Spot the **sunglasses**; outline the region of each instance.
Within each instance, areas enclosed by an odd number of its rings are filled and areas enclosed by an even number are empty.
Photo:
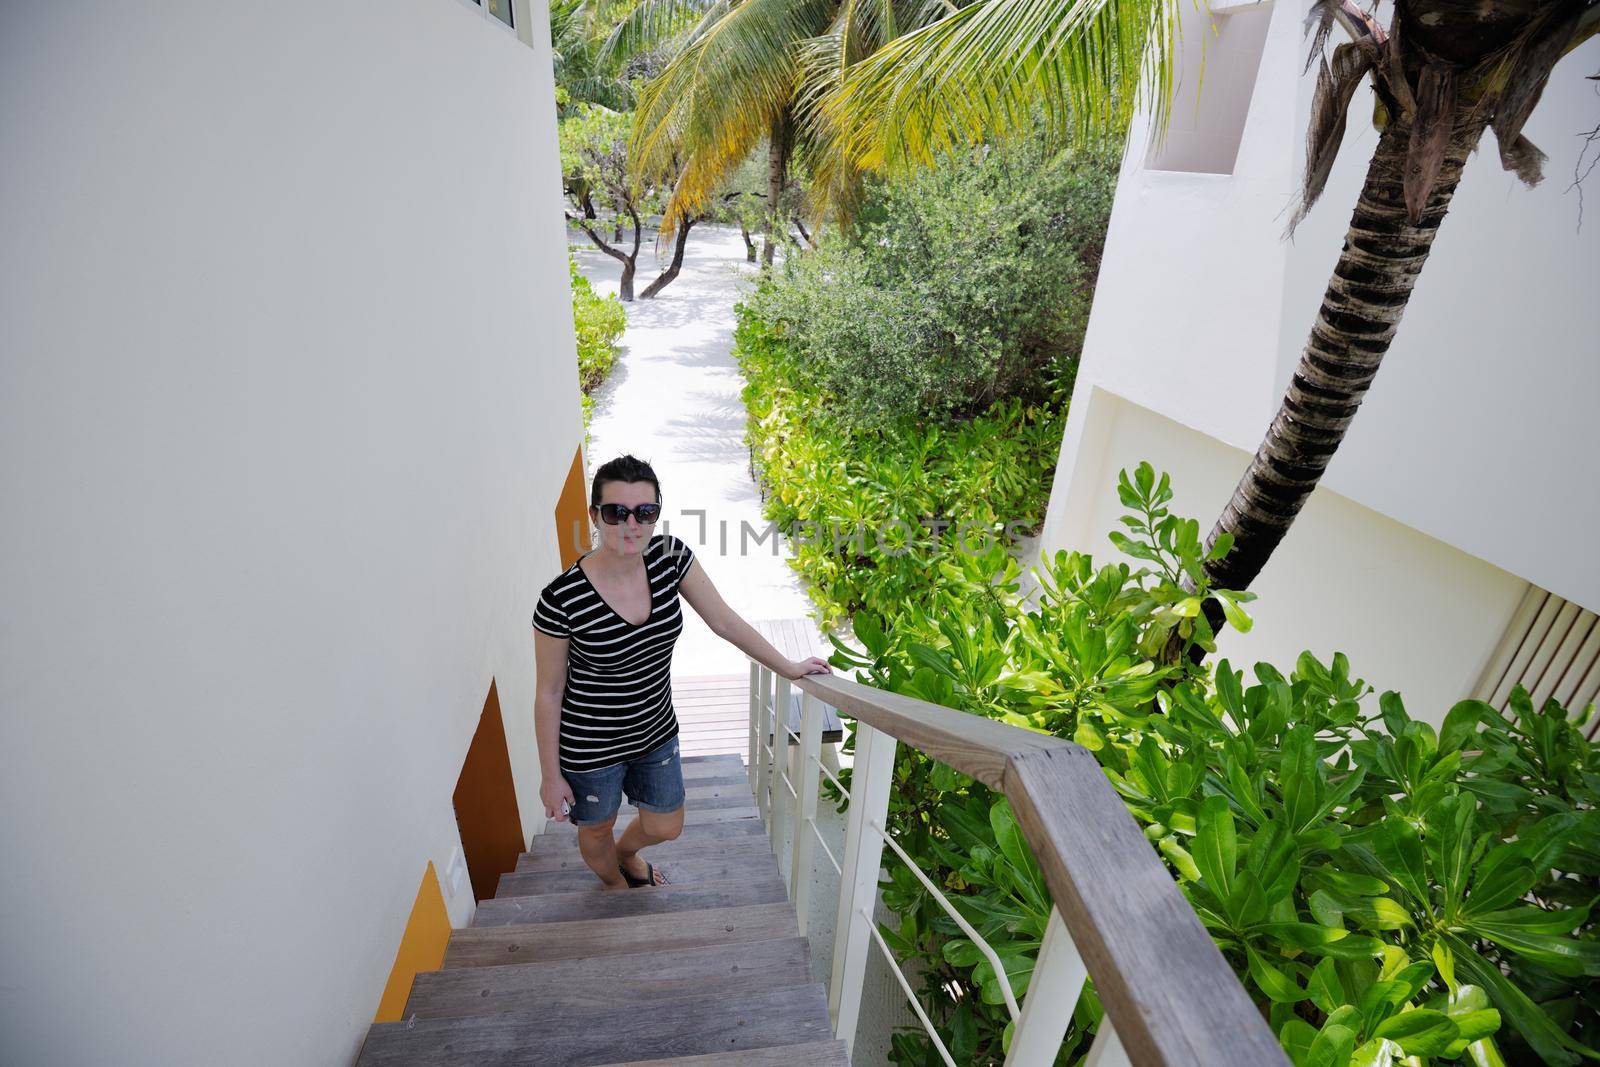
[[[642,525],[653,523],[660,517],[661,503],[645,503],[633,508],[614,503],[599,504],[600,516],[607,525],[615,525],[625,522],[629,514],[634,515]]]

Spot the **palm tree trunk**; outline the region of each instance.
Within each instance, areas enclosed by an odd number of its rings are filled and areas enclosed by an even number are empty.
[[[1339,446],[1392,341],[1440,225],[1448,211],[1466,159],[1482,135],[1482,121],[1460,119],[1449,137],[1438,178],[1415,225],[1408,222],[1403,182],[1411,131],[1392,122],[1381,134],[1339,258],[1308,341],[1276,417],[1207,540],[1207,549],[1223,533],[1233,535],[1233,549],[1222,559],[1204,565],[1214,588],[1248,589],[1278,546]]]
[[[762,266],[764,270],[773,266],[775,245],[780,229],[786,231],[786,227],[780,227],[781,198],[785,188],[785,181],[792,133],[789,115],[786,108],[774,121],[769,138],[769,171],[768,176],[767,207],[762,255]]]

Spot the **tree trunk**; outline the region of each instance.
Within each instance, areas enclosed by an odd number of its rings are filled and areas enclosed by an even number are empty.
[[[774,121],[769,138],[769,161],[767,208],[762,255],[762,268],[767,269],[773,265],[776,240],[780,231],[781,196],[784,191],[791,136],[790,118],[786,109]]]
[[[674,251],[673,257],[668,267],[645,289],[639,298],[644,299],[653,298],[677,277],[680,272],[684,258],[689,231],[696,220],[684,216],[676,229]]]
[[[757,261],[757,251],[756,246],[745,223],[741,219],[740,224],[741,235],[745,245],[747,262],[754,263]]]
[[[585,219],[568,214],[568,220],[577,223],[593,244],[603,252],[621,263],[622,269],[619,285],[619,300],[626,302],[634,300],[633,287],[637,258],[641,240],[641,225],[636,211],[630,202],[625,207],[632,221],[634,233],[631,251],[625,252],[611,245],[594,230]],[[620,239],[622,224],[619,216],[614,228]]]
[[[817,247],[816,241],[809,232],[802,219],[797,213],[792,219],[806,247],[813,249]]]
[[[1258,576],[1319,480],[1343,438],[1393,338],[1440,225],[1448,211],[1466,159],[1481,137],[1483,122],[1460,118],[1448,141],[1437,180],[1415,225],[1408,223],[1403,181],[1411,130],[1392,122],[1381,134],[1340,255],[1309,338],[1276,417],[1207,540],[1207,549],[1224,532],[1233,536],[1233,549],[1222,559],[1204,565],[1213,587],[1243,590]]]

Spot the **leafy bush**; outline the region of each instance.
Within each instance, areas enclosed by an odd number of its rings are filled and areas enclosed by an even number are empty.
[[[826,625],[863,608],[887,614],[909,603],[927,603],[938,579],[938,560],[954,554],[958,538],[977,549],[985,539],[998,543],[1042,522],[1046,494],[1065,420],[1062,411],[1006,399],[961,426],[940,429],[906,415],[880,428],[857,428],[837,413],[821,390],[804,379],[790,346],[749,306],[740,306],[735,352],[747,383],[742,393],[749,415],[747,439],[767,492],[764,508],[795,552],[794,565],[807,579]]]
[[[1047,563],[1042,602],[1029,608],[1016,597],[1014,563],[965,556],[944,567],[934,604],[854,619],[861,652],[839,646],[836,665],[863,668],[870,684],[1081,741],[1090,747],[1296,1064],[1321,1067],[1452,1062],[1576,1064],[1600,1039],[1600,945],[1592,912],[1600,897],[1600,759],[1574,717],[1552,702],[1537,710],[1519,689],[1507,715],[1476,700],[1455,705],[1438,729],[1409,717],[1397,693],[1372,694],[1338,653],[1326,665],[1307,652],[1287,677],[1268,664],[1256,664],[1252,686],[1224,660],[1211,672],[1188,661],[1162,666],[1152,656],[1172,632],[1209,646],[1203,619],[1175,578],[1199,570],[1199,545],[1189,521],[1166,514],[1167,482],[1145,467],[1121,483],[1132,547],[1151,567],[1096,566],[1086,554],[1059,552]],[[1003,797],[912,750],[901,749],[889,816],[899,841],[996,950],[1019,997],[1026,989],[1051,903]],[[900,920],[885,939],[924,966],[923,1000],[959,1063],[1001,1063],[1011,1030],[994,970],[897,858],[886,853],[885,900]],[[1091,989],[1079,1005],[1058,1062],[1075,1063],[1102,1013]],[[895,1036],[898,1063],[935,1063],[921,1030]],[[1236,624],[1248,625],[1236,597],[1224,597]]]
[[[1600,1043],[1600,946],[1593,911],[1600,898],[1600,757],[1579,729],[1586,716],[1513,694],[1509,714],[1470,700],[1451,709],[1439,730],[1410,717],[1397,693],[1378,695],[1352,675],[1344,656],[1301,656],[1288,676],[1263,663],[1250,684],[1224,660],[1213,670],[1162,650],[1216,647],[1200,601],[1216,596],[1228,626],[1249,629],[1248,596],[1206,587],[1198,523],[1169,513],[1170,481],[1143,465],[1117,487],[1128,515],[1112,540],[1139,568],[1061,551],[1042,565],[1037,603],[1019,598],[1019,568],[1001,536],[983,553],[956,552],[951,537],[921,537],[910,554],[801,540],[795,558],[825,621],[852,616],[860,651],[840,645],[832,661],[879,687],[1075,740],[1092,751],[1298,1066],[1347,1067],[1455,1062],[1576,1064]],[[878,430],[855,427],[802,371],[793,340],[742,307],[738,335],[753,449],[769,492],[765,511],[789,535],[798,526],[938,515],[999,534],[1003,516],[1038,516],[1061,434],[1059,411],[1001,403],[960,431],[936,429],[905,415]],[[1018,997],[1024,995],[1050,910],[1049,892],[1002,796],[903,746],[891,795],[890,822],[899,842],[994,947]],[[920,997],[958,1063],[1002,1063],[1011,1028],[996,973],[898,858],[887,853],[884,899],[899,921],[883,935],[903,959],[917,958],[925,977]],[[1091,986],[1079,1003],[1057,1063],[1078,1063],[1103,1012]],[[894,1035],[897,1063],[939,1063],[921,1029]]]
[[[784,272],[752,298],[754,309],[792,345],[806,382],[830,394],[833,408],[850,423],[881,426],[907,414],[944,424],[985,412],[998,400],[1016,397],[1023,405],[1062,406],[1070,392],[1114,185],[1113,167],[1104,159],[1063,154],[1048,157],[1036,143],[951,156],[912,180],[882,186],[864,223],[848,238],[829,233],[814,253],[787,258]]]
[[[580,386],[586,424],[592,410],[591,392],[603,382],[614,366],[619,353],[617,342],[626,327],[626,317],[622,304],[614,297],[597,294],[588,279],[579,270],[575,260],[569,252],[569,276],[572,294]]]

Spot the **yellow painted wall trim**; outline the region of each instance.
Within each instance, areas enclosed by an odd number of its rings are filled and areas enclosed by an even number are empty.
[[[401,1021],[416,973],[441,969],[451,930],[447,909],[433,863],[429,860],[375,1018],[376,1023]]]

